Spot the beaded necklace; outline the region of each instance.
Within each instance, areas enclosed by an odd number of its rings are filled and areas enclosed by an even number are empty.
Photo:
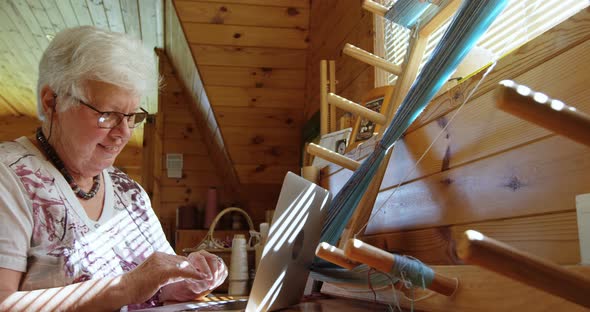
[[[89,192],[85,192],[79,187],[65,167],[62,161],[59,157],[54,149],[49,143],[43,133],[40,127],[36,132],[36,139],[40,144],[45,154],[50,160],[53,164],[62,174],[78,198],[86,200],[90,199],[94,197],[98,191],[100,187],[100,175],[93,176],[93,184]]]

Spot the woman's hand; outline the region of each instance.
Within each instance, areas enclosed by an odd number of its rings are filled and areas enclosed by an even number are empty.
[[[192,264],[190,258],[158,252],[156,252],[151,255],[141,264],[133,270],[128,272],[122,276],[122,281],[128,290],[129,303],[139,303],[144,302],[151,298],[161,287],[185,279],[196,280],[198,281],[211,279],[211,269],[206,269]]]
[[[187,259],[193,267],[200,272],[204,273],[204,277],[200,278],[190,278],[165,286],[162,291],[159,299],[166,301],[187,301],[194,300],[208,293],[223,283],[228,274],[227,267],[221,258],[205,251],[201,250],[190,254]]]

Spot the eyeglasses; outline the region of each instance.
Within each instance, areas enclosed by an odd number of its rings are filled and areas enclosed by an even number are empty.
[[[99,128],[110,129],[117,127],[121,123],[124,118],[127,118],[128,128],[136,128],[146,119],[148,115],[147,111],[140,107],[141,112],[126,114],[120,112],[108,111],[106,112],[100,111],[93,106],[80,99],[70,95],[69,96],[76,100],[81,104],[91,109],[100,114],[100,115],[97,121],[97,125]]]

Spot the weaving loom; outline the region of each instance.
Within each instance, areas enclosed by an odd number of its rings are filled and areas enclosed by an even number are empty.
[[[473,46],[507,4],[507,0],[495,0],[491,1],[464,1],[454,17],[450,25],[425,66],[423,71],[414,82],[382,138],[371,155],[367,158],[335,197],[328,211],[328,217],[322,231],[321,241],[333,245],[337,243],[345,227],[368,187],[387,152],[403,134],[410,125],[431,100]],[[355,284],[369,284],[375,286],[382,286],[394,283],[389,277],[377,274],[367,275],[369,268],[363,264],[347,272],[336,268],[331,264],[320,259],[316,259],[315,266],[312,270],[312,276],[317,280]],[[432,281],[433,273],[422,272],[409,279],[413,284],[427,288]],[[425,270],[423,266],[417,265],[420,270]],[[420,5],[412,8],[420,8],[425,7]],[[385,272],[394,275],[396,272]],[[404,262],[404,266],[411,263]]]

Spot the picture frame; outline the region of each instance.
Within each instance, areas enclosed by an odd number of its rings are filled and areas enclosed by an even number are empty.
[[[377,124],[361,116],[356,116],[349,143],[345,152],[348,152],[355,148],[364,141],[365,141],[377,134],[382,130],[382,125]],[[368,93],[364,95],[360,104],[367,108],[380,113],[387,111],[393,92],[394,87],[389,85],[372,89]]]
[[[341,130],[333,132],[327,134],[322,136],[320,140],[319,145],[332,151],[338,153],[342,155],[346,152],[352,129],[350,128],[346,128]],[[317,167],[322,168],[330,164],[328,161],[323,159],[319,157],[314,157],[312,165]]]

